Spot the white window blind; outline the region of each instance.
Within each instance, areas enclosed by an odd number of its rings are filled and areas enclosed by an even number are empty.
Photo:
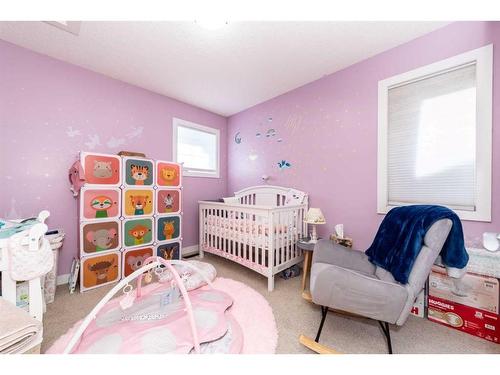
[[[174,119],[173,128],[173,140],[174,160],[183,164],[184,175],[188,176],[205,177],[219,177],[219,130],[178,119]]]
[[[378,144],[377,167],[377,213],[386,213],[395,206],[414,204],[436,204],[452,208],[463,220],[491,221],[492,153],[493,59],[493,46],[491,44],[381,80],[378,84]]]
[[[439,204],[460,210],[475,211],[476,201],[476,64],[472,63],[454,69],[389,88],[388,95],[388,199],[389,205],[414,204]]]

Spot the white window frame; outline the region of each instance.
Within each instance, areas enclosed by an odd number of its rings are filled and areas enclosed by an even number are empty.
[[[388,99],[389,89],[405,84],[427,78],[472,63],[476,63],[476,136],[476,205],[474,211],[455,210],[459,217],[464,220],[491,222],[491,193],[492,171],[492,111],[493,89],[492,85],[493,67],[493,45],[486,46],[398,75],[379,81],[378,88],[378,149],[377,182],[377,213],[386,214],[393,206],[389,205],[388,196]]]
[[[199,169],[194,168],[190,168],[183,166],[183,176],[194,177],[220,178],[220,130],[218,129],[202,125],[192,122],[177,118],[173,118],[173,130],[172,145],[173,155],[172,159],[174,162],[178,162],[177,158],[178,128],[179,126],[193,129],[201,131],[207,133],[216,135],[216,171],[210,171]]]

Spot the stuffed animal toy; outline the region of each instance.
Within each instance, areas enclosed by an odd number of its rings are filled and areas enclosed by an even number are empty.
[[[85,183],[86,182],[85,175],[83,168],[80,162],[79,161],[75,161],[69,170],[69,180],[71,184],[70,190],[72,191],[74,197],[77,197],[79,193],[81,188]]]

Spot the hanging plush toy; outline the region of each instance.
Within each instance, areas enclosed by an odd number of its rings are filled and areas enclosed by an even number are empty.
[[[69,180],[71,184],[70,190],[72,191],[74,197],[77,197],[79,193],[81,188],[85,183],[86,182],[85,175],[83,168],[80,162],[79,161],[75,161],[69,170]]]

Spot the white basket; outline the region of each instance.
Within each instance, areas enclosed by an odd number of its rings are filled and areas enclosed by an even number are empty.
[[[62,247],[63,242],[65,234],[62,230],[58,230],[58,233],[55,234],[45,235],[45,238],[49,241],[51,248],[53,251],[54,261],[54,265],[50,272],[44,276],[42,285],[43,285],[44,296],[45,304],[54,302],[57,283],[57,267],[59,252],[58,250]]]

